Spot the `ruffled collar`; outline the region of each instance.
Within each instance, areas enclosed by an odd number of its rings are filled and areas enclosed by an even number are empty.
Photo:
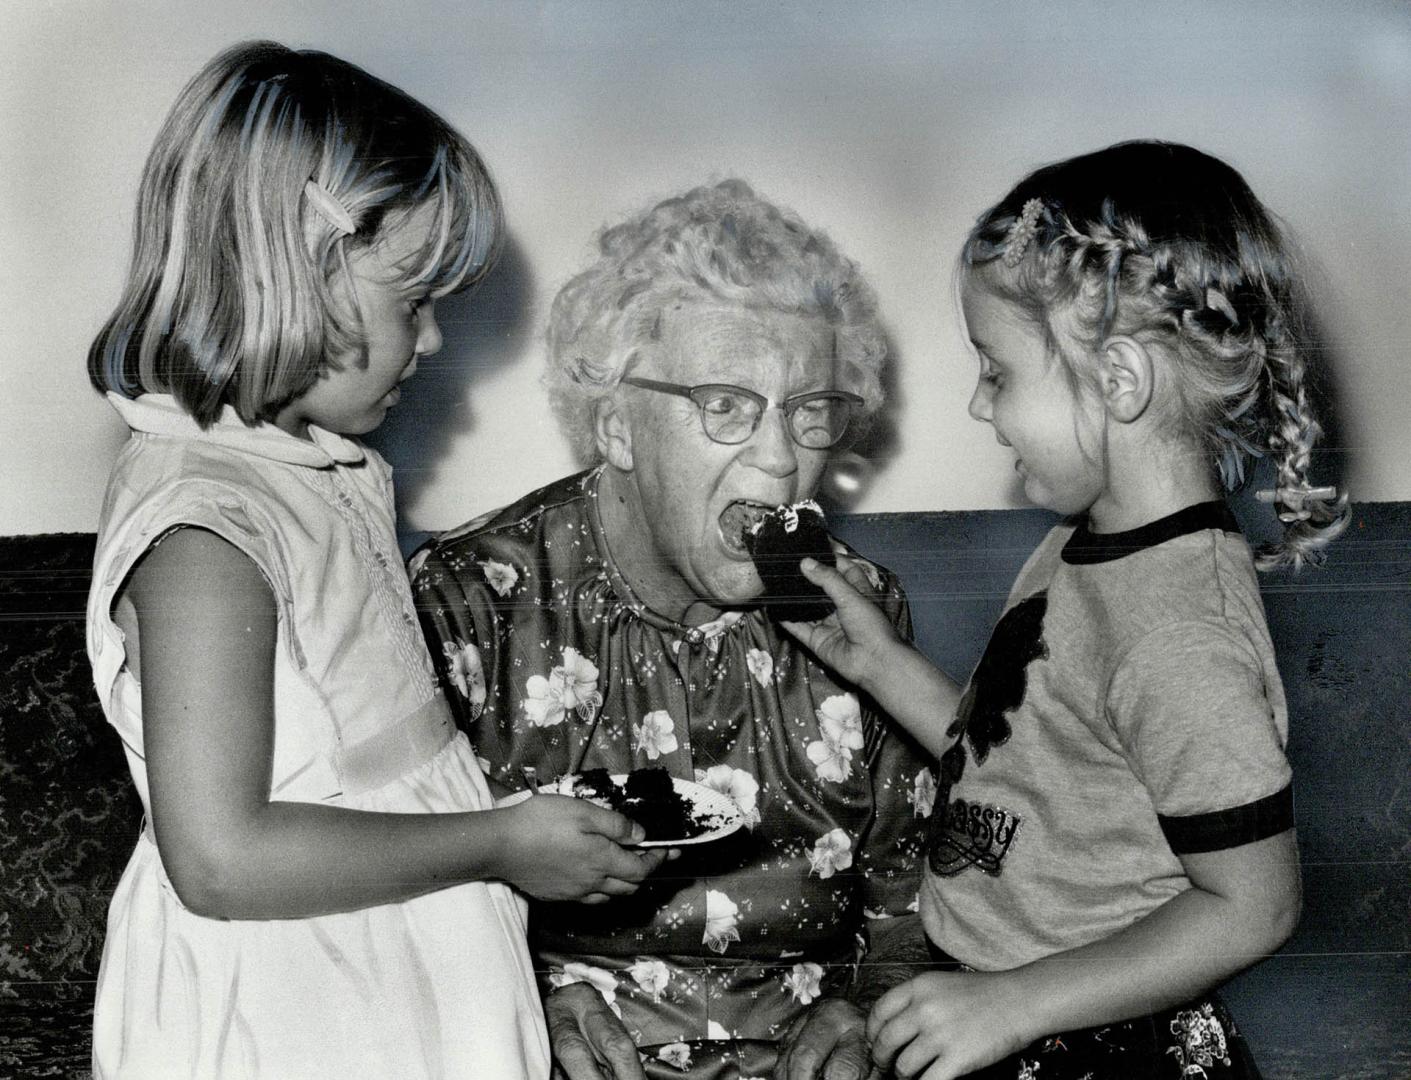
[[[300,439],[271,424],[261,422],[251,426],[244,423],[232,407],[224,407],[218,419],[205,430],[169,394],[145,394],[133,400],[109,391],[107,400],[132,430],[158,436],[188,438],[284,463],[317,468],[356,464],[365,460],[364,448],[355,441],[313,425],[309,425],[310,440]]]

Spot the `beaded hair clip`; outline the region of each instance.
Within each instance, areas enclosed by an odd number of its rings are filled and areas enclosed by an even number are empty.
[[[1027,247],[1037,233],[1038,221],[1043,209],[1042,199],[1030,198],[1023,206],[1020,214],[1011,226],[1005,240],[1002,261],[1005,266],[1011,268],[1018,265],[1023,258]]]
[[[351,235],[356,232],[356,225],[347,208],[326,188],[313,179],[309,179],[304,186],[304,194],[318,215],[342,235]]]

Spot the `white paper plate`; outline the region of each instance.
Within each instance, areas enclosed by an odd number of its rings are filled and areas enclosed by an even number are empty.
[[[727,836],[738,830],[743,823],[743,816],[737,804],[729,795],[696,782],[673,777],[673,788],[690,806],[694,817],[713,815],[720,819],[719,825],[694,837],[675,840],[656,840],[644,841],[634,846],[643,848],[662,847],[677,847],[707,843]],[[576,775],[568,775],[551,784],[542,786],[540,791],[545,793],[571,795]],[[611,779],[619,785],[625,784],[626,774],[611,774]]]

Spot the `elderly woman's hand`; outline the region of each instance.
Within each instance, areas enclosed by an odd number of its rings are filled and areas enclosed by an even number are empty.
[[[646,1080],[635,1043],[619,1018],[613,1013],[597,990],[584,983],[573,983],[555,990],[544,1000],[545,1012],[553,1059],[555,1080]]]
[[[864,1080],[872,1074],[870,1048],[866,1035],[866,1017],[858,1007],[843,998],[826,998],[816,1002],[793,1022],[780,1044],[780,1053],[774,1075],[777,1080]]]

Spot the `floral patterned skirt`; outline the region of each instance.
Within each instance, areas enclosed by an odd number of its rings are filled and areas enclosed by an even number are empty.
[[[1213,993],[1188,1004],[1108,1025],[1060,1033],[1037,1040],[1019,1052],[966,1076],[970,1080],[1260,1080],[1260,1074],[1247,1045],[1222,1001]],[[932,946],[932,955],[938,967],[951,970],[969,970]]]

